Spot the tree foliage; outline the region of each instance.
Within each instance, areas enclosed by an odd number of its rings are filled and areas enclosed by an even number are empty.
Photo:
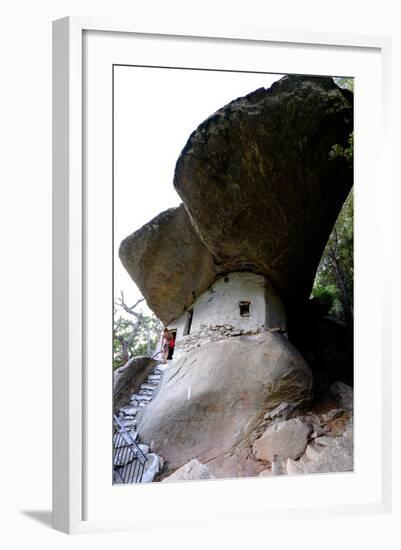
[[[352,189],[345,202],[324,250],[316,275],[312,292],[312,296],[319,299],[326,306],[330,313],[344,321],[347,325],[351,326],[353,321],[353,276],[354,272],[353,263],[353,194]],[[351,133],[346,148],[339,144],[334,144],[329,154],[329,161],[341,156],[352,165],[353,159],[353,133]],[[341,87],[353,91],[353,79],[345,78],[336,78],[335,83]]]
[[[139,299],[133,306],[128,306],[125,302],[123,293],[121,293],[121,297],[114,300],[114,320],[113,343],[113,368],[115,369],[124,365],[127,361],[133,357],[142,355],[153,356],[156,351],[162,328],[161,322],[153,315],[146,315],[141,311],[137,310],[138,305],[145,300],[143,298]]]
[[[353,192],[351,191],[342,209],[327,243],[317,271],[313,288],[312,296],[318,299],[326,305],[330,313],[341,319],[348,324],[352,325],[353,315],[353,200]]]

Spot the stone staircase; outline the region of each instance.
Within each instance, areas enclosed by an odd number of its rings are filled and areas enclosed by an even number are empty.
[[[146,458],[145,466],[141,482],[152,482],[163,466],[163,459],[155,453],[150,452],[150,446],[140,441],[140,437],[137,430],[137,424],[136,417],[141,408],[146,407],[148,403],[152,400],[162,378],[164,371],[168,368],[170,361],[166,363],[158,363],[145,381],[140,387],[137,393],[132,394],[130,398],[130,404],[121,408],[118,413],[118,418],[120,422],[126,429],[132,438],[136,443]]]

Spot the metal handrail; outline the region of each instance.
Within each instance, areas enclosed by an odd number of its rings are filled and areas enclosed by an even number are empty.
[[[121,423],[116,415],[113,415],[114,422],[113,439],[113,461],[114,471],[116,478],[120,479],[122,483],[141,483],[145,466],[148,459],[139,447],[125,427]]]
[[[114,398],[126,388],[131,382],[135,375],[135,372],[125,385],[116,392],[113,394],[113,398]],[[152,361],[157,355],[158,355],[163,352],[162,350],[157,352],[151,358]],[[129,360],[134,359],[134,357],[133,357]]]

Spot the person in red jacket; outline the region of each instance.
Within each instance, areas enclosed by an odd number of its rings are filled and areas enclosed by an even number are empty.
[[[165,327],[163,331],[162,348],[163,352],[164,362],[166,362],[168,358],[169,355],[170,349],[174,348],[174,338],[173,334],[169,331],[167,327]]]

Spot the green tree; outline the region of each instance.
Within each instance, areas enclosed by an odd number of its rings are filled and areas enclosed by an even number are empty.
[[[125,302],[123,292],[120,298],[115,298],[114,307],[113,355],[113,368],[115,369],[125,364],[131,357],[143,355],[153,356],[156,350],[157,344],[159,340],[162,328],[161,322],[153,315],[146,315],[136,309],[139,304],[145,300],[143,298],[139,299],[133,306],[128,306]]]
[[[353,207],[353,192],[352,189],[343,206],[326,246],[317,271],[311,296],[317,298],[329,308],[329,312],[346,322],[348,326],[352,326],[353,318]],[[342,156],[352,165],[353,161],[353,133],[351,133],[346,147],[336,144],[332,148],[329,154],[329,161]],[[354,80],[350,78],[334,78],[336,84],[340,87],[353,91],[354,85]]]
[[[353,266],[353,192],[351,191],[342,209],[327,243],[318,268],[312,292],[312,296],[317,298],[329,307],[329,312],[351,325],[353,318],[353,275],[354,271]]]
[[[334,81],[338,87],[345,89],[346,89],[353,92],[354,90],[354,78],[344,77],[334,77]]]

